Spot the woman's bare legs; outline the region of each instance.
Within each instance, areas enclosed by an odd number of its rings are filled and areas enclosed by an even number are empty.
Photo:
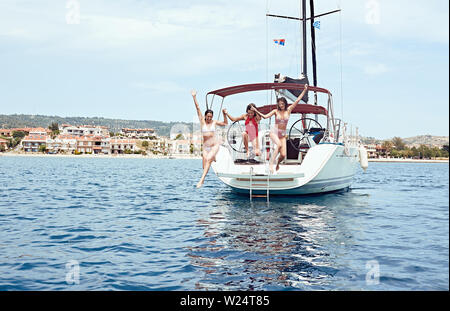
[[[208,162],[207,160],[204,168],[203,173],[199,182],[198,182],[196,187],[198,188],[202,187],[202,186],[204,182],[204,180],[208,172],[212,162],[212,160],[208,160]]]
[[[253,145],[255,150],[255,154],[256,156],[260,156],[260,150],[258,138],[257,136],[252,142],[252,146]]]
[[[286,139],[286,138],[284,137],[280,138],[280,140],[281,145],[280,146],[280,157],[279,155],[277,164],[276,168],[276,172],[277,171],[279,170],[279,166],[281,162],[285,159],[286,155]]]
[[[280,151],[281,145],[280,139],[279,139],[277,134],[273,132],[270,132],[270,137],[275,144],[276,146],[273,153],[272,157],[269,162],[269,168],[271,173],[273,174],[274,172],[273,168],[275,160],[277,156]]]
[[[204,150],[203,155],[203,173],[200,180],[197,184],[197,188],[199,188],[203,185],[204,181],[205,178],[208,172],[212,162],[215,161],[215,157],[217,153],[219,150],[220,145],[218,144],[217,144],[212,147],[210,151],[208,152]]]
[[[249,137],[247,133],[245,132],[243,132],[242,135],[244,143],[245,148],[247,153],[247,159],[250,156],[249,149],[248,139]]]
[[[207,154],[209,154],[204,150],[203,149],[202,160],[202,168],[204,169],[205,167]]]
[[[245,132],[243,133],[242,134],[245,148],[247,152],[247,157],[250,157],[249,144],[249,137],[248,133]],[[260,154],[258,138],[256,136],[251,142],[255,151],[255,155],[258,156],[260,156]]]

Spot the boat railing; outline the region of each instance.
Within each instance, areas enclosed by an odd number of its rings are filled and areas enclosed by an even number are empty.
[[[244,145],[242,134],[239,130],[232,133],[232,137],[227,137],[230,135],[229,130],[231,124],[216,131],[216,136],[219,140],[222,146],[229,150],[232,157],[233,161],[246,162],[248,159]],[[261,122],[258,126],[259,134],[258,134],[260,154],[259,161],[265,163],[269,156],[266,155],[270,153],[271,143],[269,134],[270,128],[270,124],[263,123]],[[254,156],[255,154],[255,146],[249,141],[249,145],[250,153]],[[269,150],[266,148],[269,143]],[[245,129],[241,127],[242,131]]]
[[[354,126],[350,123],[346,123],[339,119],[335,119],[335,123],[336,125],[335,129],[336,137],[336,142],[341,143],[345,145],[352,146],[357,146],[360,142],[360,137],[358,131],[358,127]]]

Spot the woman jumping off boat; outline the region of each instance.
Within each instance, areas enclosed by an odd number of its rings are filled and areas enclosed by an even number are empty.
[[[276,171],[278,171],[280,163],[285,159],[286,155],[286,130],[290,115],[292,111],[297,105],[304,96],[308,90],[308,86],[309,85],[305,84],[305,88],[293,104],[288,107],[287,101],[283,96],[277,100],[277,108],[265,115],[260,113],[255,107],[252,107],[256,114],[265,119],[269,118],[275,115],[275,125],[274,129],[270,131],[270,136],[276,147],[272,156],[269,162],[270,171],[273,175],[274,171],[273,168],[275,160],[278,154],[279,155],[276,167]]]
[[[213,111],[208,109],[203,116],[198,104],[196,97],[197,92],[194,89],[191,93],[197,112],[200,123],[203,140],[203,150],[202,159],[203,169],[203,173],[200,180],[197,184],[197,188],[200,188],[203,184],[212,162],[215,161],[215,157],[218,151],[220,146],[220,142],[215,136],[215,126],[226,126],[228,122],[226,115],[227,114],[226,109],[222,110],[224,118],[223,123],[217,120],[213,120]]]
[[[245,120],[245,130],[242,134],[245,148],[247,153],[247,157],[251,156],[250,155],[249,148],[249,142],[251,142],[255,151],[255,155],[258,156],[260,155],[260,151],[258,139],[258,124],[261,118],[257,115],[255,113],[252,109],[252,107],[256,108],[255,104],[251,103],[246,107],[246,113],[239,117],[235,118],[231,116],[227,113],[226,114],[229,119],[234,122],[238,121]]]

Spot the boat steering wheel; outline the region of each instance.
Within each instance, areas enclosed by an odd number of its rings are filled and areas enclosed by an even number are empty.
[[[308,138],[308,136],[317,131],[321,132],[325,131],[320,124],[315,120],[311,118],[305,118],[300,119],[294,123],[291,127],[289,131],[288,140],[293,148],[298,151],[311,147]]]
[[[246,153],[246,152],[242,136],[242,134],[245,130],[245,128],[240,121],[235,121],[229,128],[227,132],[227,141],[231,148],[235,151],[239,153]]]

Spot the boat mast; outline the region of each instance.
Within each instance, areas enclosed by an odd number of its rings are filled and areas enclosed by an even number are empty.
[[[307,46],[306,27],[306,0],[301,0],[302,2],[302,28],[303,36],[302,40],[303,48],[303,56],[302,75],[305,77],[307,77],[307,51],[306,44]]]
[[[302,73],[300,78],[307,78],[307,33],[306,24],[307,20],[311,20],[311,35],[312,55],[313,77],[313,86],[317,86],[317,74],[316,49],[315,38],[314,19],[331,14],[336,13],[342,11],[339,9],[335,10],[321,14],[315,15],[314,8],[314,0],[310,0],[310,5],[311,15],[308,19],[306,16],[306,0],[301,0],[302,18],[287,16],[268,14],[267,12],[266,16],[286,19],[297,20],[302,22],[302,45],[303,52],[302,67]],[[314,104],[317,105],[317,93],[315,93],[314,100]]]
[[[311,21],[310,27],[311,37],[312,58],[313,78],[313,86],[317,86],[317,76],[316,55],[315,36],[314,15],[314,0],[310,0]],[[314,104],[317,105],[317,92],[315,92],[314,95]]]

